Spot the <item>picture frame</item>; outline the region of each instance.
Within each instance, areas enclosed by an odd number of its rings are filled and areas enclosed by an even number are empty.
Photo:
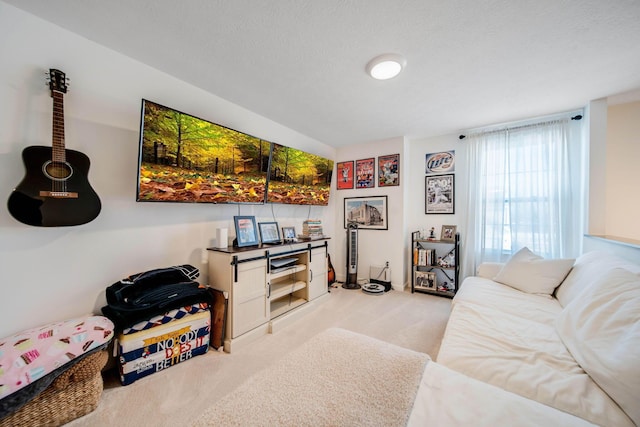
[[[338,190],[349,189],[354,189],[354,161],[346,161],[342,162],[337,162],[337,177],[336,181]]]
[[[453,225],[442,225],[440,240],[444,242],[454,242],[456,233],[457,226]]]
[[[451,151],[446,151],[434,153],[429,153],[425,155],[425,174],[432,174],[451,173],[455,171],[455,150],[449,150]]]
[[[355,165],[355,187],[359,189],[362,188],[375,188],[375,158],[364,159],[356,160]]]
[[[400,154],[391,154],[393,155],[378,156],[378,187],[396,186],[400,185]]]
[[[285,242],[288,241],[292,241],[296,240],[296,234],[295,227],[291,226],[292,227],[282,227],[282,235]]]
[[[280,243],[282,242],[277,222],[259,222],[258,225],[260,235],[260,239],[263,244],[267,244]]]
[[[454,214],[455,210],[455,174],[442,174],[440,175],[430,175],[425,177],[425,214]]]
[[[258,234],[255,217],[253,216],[234,216],[234,223],[236,234],[236,238],[234,241],[234,246],[239,247],[255,246],[259,245]]]
[[[388,196],[359,197],[344,198],[344,228],[346,229],[349,223],[356,223],[359,229],[384,230],[388,230]]]
[[[437,274],[432,271],[427,272],[415,270],[414,273],[414,288],[423,289],[437,290]]]

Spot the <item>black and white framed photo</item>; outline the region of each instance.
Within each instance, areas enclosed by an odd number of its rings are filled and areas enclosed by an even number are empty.
[[[454,180],[455,174],[445,174],[441,175],[425,176],[425,214],[454,214],[454,203],[455,195]]]
[[[263,243],[267,244],[276,243],[280,243],[281,241],[279,230],[277,222],[260,222],[258,225],[260,234],[260,238]]]
[[[292,227],[282,227],[282,233],[284,241],[294,241],[296,238],[296,234],[295,227],[291,226]]]
[[[255,218],[254,216],[234,216],[234,222],[236,234],[236,240],[233,246],[242,247],[259,245],[258,234]]]
[[[344,199],[344,229],[351,222],[356,223],[359,229],[388,230],[388,215],[387,196],[375,196],[373,197],[356,197]]]

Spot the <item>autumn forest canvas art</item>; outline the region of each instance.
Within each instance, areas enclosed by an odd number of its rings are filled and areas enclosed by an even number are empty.
[[[328,205],[333,164],[332,160],[264,140],[178,111],[143,99],[142,103],[137,201],[194,202],[215,203],[274,203],[316,205]]]

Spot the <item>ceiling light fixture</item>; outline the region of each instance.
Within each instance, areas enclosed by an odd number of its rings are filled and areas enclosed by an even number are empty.
[[[375,57],[367,64],[366,69],[367,73],[372,77],[379,80],[383,80],[390,79],[398,75],[402,70],[406,64],[406,60],[403,56],[398,54],[388,53]]]

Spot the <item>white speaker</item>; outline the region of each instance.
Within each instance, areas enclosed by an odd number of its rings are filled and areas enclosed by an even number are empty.
[[[216,248],[224,249],[228,247],[228,229],[226,228],[217,228],[216,231]]]

